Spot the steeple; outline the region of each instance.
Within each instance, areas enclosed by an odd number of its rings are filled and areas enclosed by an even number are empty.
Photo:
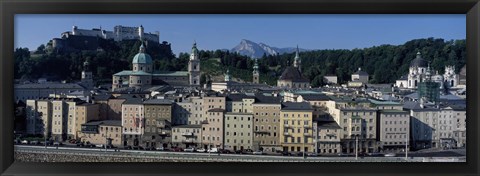
[[[198,51],[196,43],[196,41],[194,41],[192,48],[191,54],[190,56],[190,60],[194,60],[198,59]]]
[[[227,81],[225,82],[230,81],[231,77],[230,79],[230,74],[228,73],[230,73],[228,68],[225,75],[225,79],[223,80]]]
[[[432,76],[432,71],[430,65],[430,63],[428,63],[428,66],[425,74],[426,80],[426,82],[430,82],[432,79],[431,80]]]
[[[196,41],[195,40],[192,47],[192,51],[190,54],[190,59],[188,65],[189,77],[189,81],[190,85],[199,86],[200,84],[200,74],[201,76],[200,69],[200,63],[198,50],[196,45]]]
[[[255,59],[254,65],[253,67],[253,71],[254,75],[256,73],[258,73],[258,59]]]
[[[139,53],[145,53],[145,47],[143,41],[142,42],[142,43],[140,47],[139,48]]]
[[[299,49],[297,44],[295,59],[294,57],[294,67],[298,68],[298,69],[301,73],[301,61],[299,55]]]
[[[258,63],[258,59],[255,59],[255,63],[253,69],[253,82],[255,83],[259,83],[259,78]]]

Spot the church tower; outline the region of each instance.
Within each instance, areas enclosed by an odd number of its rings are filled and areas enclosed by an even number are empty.
[[[299,56],[299,51],[298,46],[297,44],[296,55],[294,59],[294,67],[297,68],[301,73],[301,60]]]
[[[257,83],[258,85],[259,81],[259,77],[258,64],[258,59],[255,59],[255,63],[253,69],[253,83]]]
[[[200,63],[198,50],[196,46],[196,42],[194,42],[190,56],[188,68],[189,76],[189,84],[195,86],[199,86],[200,84]]]
[[[138,29],[138,35],[140,40],[143,41],[144,35],[144,29],[142,24]]]
[[[229,82],[231,79],[230,72],[228,68],[224,77],[224,81],[227,82]]]
[[[81,79],[82,85],[83,85],[88,89],[93,89],[93,75],[91,71],[90,71],[88,59],[86,59],[83,65],[83,70],[81,74]]]

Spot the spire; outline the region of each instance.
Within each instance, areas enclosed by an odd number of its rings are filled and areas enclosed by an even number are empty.
[[[192,50],[190,54],[190,60],[197,60],[198,58],[198,51],[196,43],[195,39],[192,47]]]
[[[192,47],[192,53],[197,53],[198,52],[196,40],[195,39]]]
[[[425,74],[426,78],[427,81],[431,81],[432,73],[431,66],[430,68],[430,63],[428,63],[428,66]]]
[[[298,44],[296,50],[296,54],[295,58],[299,58],[299,51]]]
[[[299,51],[298,46],[297,44],[296,54],[294,60],[294,67],[298,68],[298,69],[301,73],[301,61],[299,55]]]
[[[229,72],[230,73],[228,68],[225,75],[225,79],[226,83],[228,81],[230,81],[230,76]]]
[[[258,59],[255,59],[255,62],[253,67],[253,71],[254,75],[256,73],[258,73]]]
[[[139,53],[145,53],[145,47],[143,41],[142,42],[142,43],[139,49]]]

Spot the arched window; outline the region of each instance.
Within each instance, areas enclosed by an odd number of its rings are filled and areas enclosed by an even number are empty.
[[[414,81],[414,86],[417,87],[417,80]]]

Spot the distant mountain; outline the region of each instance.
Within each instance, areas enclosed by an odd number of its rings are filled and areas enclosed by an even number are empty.
[[[287,53],[291,53],[296,51],[296,47],[292,47],[282,48],[272,47],[266,44],[262,43],[256,43],[252,41],[244,39],[242,39],[240,43],[229,51],[234,52],[235,52],[245,56],[248,56],[254,58],[261,58],[264,54],[269,55],[275,55]],[[308,51],[305,49],[301,49],[299,48],[300,51]]]

